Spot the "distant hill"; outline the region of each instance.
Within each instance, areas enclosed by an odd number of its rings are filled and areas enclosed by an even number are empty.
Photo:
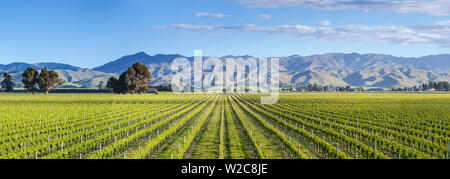
[[[128,69],[128,67],[132,66],[134,63],[139,62],[143,64],[150,65],[163,66],[170,65],[173,60],[180,57],[184,57],[182,56],[177,54],[169,55],[158,54],[154,56],[151,56],[143,52],[142,52],[135,54],[122,57],[114,61],[108,63],[99,67],[93,68],[93,70],[108,73],[122,73]]]
[[[295,55],[287,57],[280,57],[280,78],[281,84],[293,84],[304,85],[311,84],[341,86],[349,85],[354,86],[377,87],[389,88],[394,87],[408,87],[417,86],[429,81],[450,81],[450,54],[445,54],[428,56],[417,58],[407,58],[381,54],[364,54],[352,53],[348,54],[340,53],[327,53],[327,54],[304,56]],[[6,65],[0,65],[0,72],[6,71],[11,72],[19,87],[20,85],[20,75],[27,67],[31,66],[38,69],[45,67],[55,70],[67,81],[66,86],[81,87],[94,87],[98,85],[99,81],[107,82],[108,78],[112,76],[117,76],[127,70],[128,67],[137,62],[147,65],[155,78],[155,80],[151,85],[169,85],[174,74],[170,69],[171,62],[177,58],[186,58],[192,61],[194,57],[187,57],[177,54],[163,55],[165,54],[159,54],[152,56],[142,52],[131,55],[125,56],[98,67],[91,69],[84,69],[67,64],[51,63],[40,63],[36,64],[18,63],[13,63]],[[236,58],[237,56],[225,56],[219,58],[224,60],[226,58]],[[252,57],[251,56],[239,56],[245,58]]]
[[[323,85],[337,85],[342,80],[349,85],[354,86],[379,87],[407,87],[416,86],[426,82],[439,80],[450,81],[450,55],[446,55],[430,56],[418,58],[409,58],[395,57],[390,55],[376,54],[356,54],[328,53],[328,54],[308,56],[303,57],[301,56],[281,57],[280,62],[280,66],[286,67],[286,72],[298,72],[315,73],[319,72],[326,74],[332,77],[313,77],[309,80],[302,82],[307,83],[321,81],[317,78],[327,78],[333,82],[323,82],[317,83]],[[332,79],[333,77],[341,80]]]
[[[450,54],[437,55],[418,58],[406,58],[380,54],[363,54],[353,53],[349,54],[337,53],[327,53],[327,54],[307,56],[301,56],[295,55],[287,57],[280,57],[280,68],[281,72],[280,79],[282,84],[299,84],[304,85],[316,83],[320,85],[327,85],[342,86],[349,85],[353,86],[382,87],[388,88],[395,87],[406,87],[417,86],[429,81],[434,81],[439,80],[446,81],[450,81]],[[136,54],[123,57],[117,60],[95,68],[93,70],[109,73],[120,73],[124,71],[135,62],[140,62],[149,66],[152,73],[156,80],[153,84],[170,84],[171,78],[173,74],[170,70],[170,64],[173,59],[184,56],[176,54],[174,55],[164,55],[160,54],[153,56],[141,52]],[[237,56],[225,56],[219,58],[223,59]],[[194,57],[186,57],[192,61]],[[252,56],[239,56],[247,58]]]
[[[0,65],[0,73],[7,72],[11,74],[16,85],[15,87],[23,87],[21,81],[22,77],[21,75],[24,70],[29,67],[32,67],[40,70],[45,67],[50,70],[55,70],[60,76],[60,78],[66,80],[66,83],[62,86],[72,88],[82,88],[80,87],[89,88],[94,88],[98,85],[100,81],[104,81],[105,86],[107,81],[111,76],[118,76],[117,74],[113,74],[96,71],[89,69],[84,69],[70,65],[66,64],[54,63],[38,63],[34,64],[20,63],[12,63],[5,65]],[[4,78],[0,77],[0,82]]]
[[[39,63],[31,64],[18,62],[14,62],[16,63],[13,63],[5,65],[0,64],[0,71],[24,71],[26,68],[31,67],[35,68],[39,70],[40,70],[45,67],[48,69],[56,69],[73,70],[75,71],[81,69],[80,67],[76,67],[71,65],[59,63]]]

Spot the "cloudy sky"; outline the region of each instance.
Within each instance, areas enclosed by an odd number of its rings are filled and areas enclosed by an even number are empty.
[[[188,56],[193,56],[194,49],[202,49],[207,56],[246,55],[261,57],[319,54],[333,52],[381,53],[407,57],[416,57],[450,52],[450,0],[398,0],[394,1],[382,0],[94,0],[9,0],[0,2],[0,65],[18,61],[30,63],[48,61],[67,63],[83,67],[95,67],[125,55],[132,54],[142,51],[152,55],[157,53],[172,54],[176,53]]]

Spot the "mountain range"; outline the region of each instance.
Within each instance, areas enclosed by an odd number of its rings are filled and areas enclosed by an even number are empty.
[[[390,88],[393,87],[408,87],[417,86],[429,81],[450,81],[450,54],[446,54],[427,56],[416,58],[407,58],[381,54],[363,54],[353,53],[349,54],[339,53],[327,53],[327,54],[304,56],[295,55],[287,57],[278,57],[280,60],[280,83],[284,85],[304,85],[311,84],[341,86],[356,86]],[[171,78],[174,74],[170,69],[170,65],[173,60],[180,57],[186,58],[192,61],[194,57],[186,57],[176,54],[159,54],[152,56],[140,51],[139,53],[122,57],[98,67],[90,69],[82,68],[67,64],[53,63],[39,63],[35,64],[19,63],[13,63],[5,65],[0,65],[0,72],[8,72],[12,75],[17,87],[21,87],[21,73],[29,66],[36,68],[39,70],[44,67],[55,70],[59,73],[61,77],[67,81],[64,87],[80,87],[93,88],[97,86],[100,81],[106,82],[110,76],[117,76],[134,63],[139,62],[148,66],[155,79],[152,85],[167,85],[171,83]],[[218,58],[223,59],[237,56],[225,56]]]

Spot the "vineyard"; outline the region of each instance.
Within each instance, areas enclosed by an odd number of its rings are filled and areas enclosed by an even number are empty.
[[[303,94],[281,94],[278,103],[273,105],[264,105],[260,103],[261,94],[181,94],[139,95],[85,94],[54,94],[50,95],[12,94],[0,94],[0,158],[5,159],[449,159],[450,151],[450,94],[386,94],[364,93],[305,93]]]

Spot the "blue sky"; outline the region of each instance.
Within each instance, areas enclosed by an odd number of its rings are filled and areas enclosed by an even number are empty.
[[[202,49],[205,56],[250,55],[260,57],[321,54],[331,52],[385,53],[398,56],[413,57],[445,53],[450,53],[450,0],[402,1],[366,0],[362,1],[350,0],[5,0],[0,3],[0,64],[7,64],[13,62],[59,62],[90,68],[101,65],[125,55],[133,54],[142,51],[152,55],[160,53],[193,56],[194,49]]]

